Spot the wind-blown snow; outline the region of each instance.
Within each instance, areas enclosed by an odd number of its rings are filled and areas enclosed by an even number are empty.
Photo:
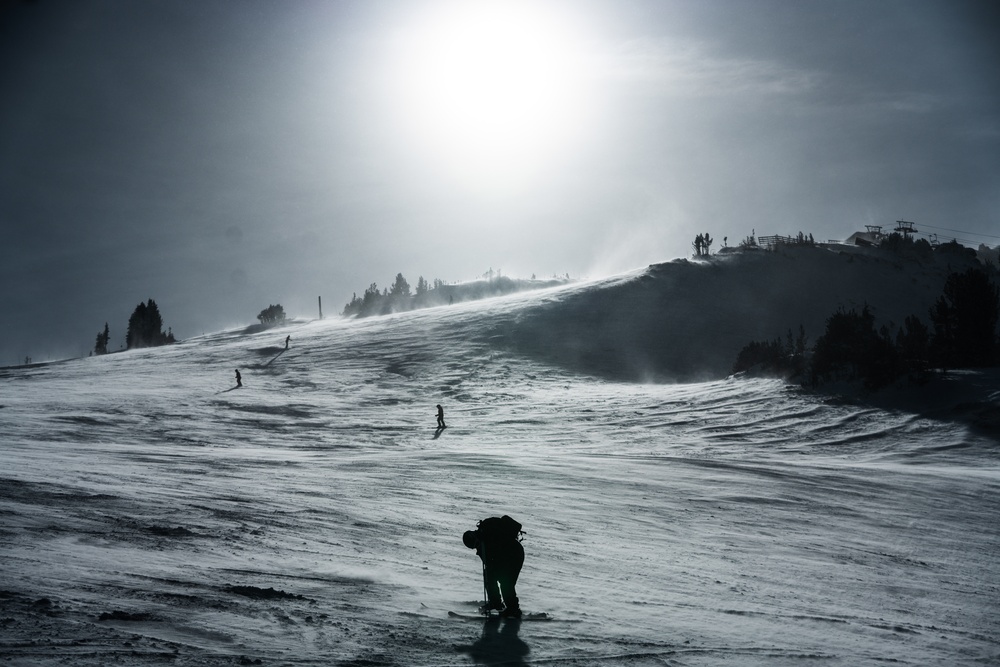
[[[257,334],[229,331],[162,348],[0,371],[0,558],[0,657],[9,665],[208,664],[327,665],[577,665],[986,664],[1000,660],[1000,469],[996,433],[944,412],[933,418],[864,401],[827,400],[771,380],[718,379],[694,384],[639,384],[603,379],[600,345],[546,363],[542,348],[557,346],[555,337],[533,346],[528,336],[546,321],[571,332],[582,304],[636,294],[661,278],[656,270],[607,282],[371,319],[299,323]],[[448,618],[448,610],[471,614],[482,595],[480,563],[460,538],[479,518],[508,513],[525,525],[527,555],[518,590],[525,610],[550,615],[551,622],[470,622]],[[444,405],[449,428],[434,432],[436,403]],[[996,406],[996,379],[977,375]],[[232,390],[235,368],[242,372],[244,388]]]

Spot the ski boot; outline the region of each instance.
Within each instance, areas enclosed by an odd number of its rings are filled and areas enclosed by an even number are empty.
[[[506,607],[500,613],[500,617],[505,618],[520,619],[522,616],[521,608],[517,607]]]

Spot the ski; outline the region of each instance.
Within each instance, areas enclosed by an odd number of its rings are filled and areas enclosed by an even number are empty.
[[[499,614],[484,615],[480,614],[473,615],[469,614],[463,614],[452,611],[448,611],[448,616],[454,619],[470,621],[503,620],[538,621],[552,621],[556,620],[544,612],[530,613],[525,613],[519,618],[510,618],[504,617]]]

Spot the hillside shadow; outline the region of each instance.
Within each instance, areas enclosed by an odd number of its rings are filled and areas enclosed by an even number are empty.
[[[501,624],[500,616],[494,616],[485,620],[481,637],[471,645],[457,647],[460,652],[468,654],[475,664],[492,665],[508,665],[514,667],[523,667],[527,665],[525,658],[530,652],[530,648],[518,635],[521,623],[520,619],[508,619]]]
[[[977,434],[1000,442],[1000,368],[970,370],[956,370],[932,376],[923,384],[906,384],[882,389],[875,392],[866,392],[857,387],[840,385],[803,389],[831,401],[867,406],[889,411],[910,413],[927,419],[964,425]]]

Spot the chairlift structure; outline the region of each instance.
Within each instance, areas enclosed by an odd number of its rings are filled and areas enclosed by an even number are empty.
[[[896,220],[897,225],[894,231],[902,234],[907,240],[912,235],[917,233],[917,231],[914,227],[915,223],[913,222],[902,220]]]

